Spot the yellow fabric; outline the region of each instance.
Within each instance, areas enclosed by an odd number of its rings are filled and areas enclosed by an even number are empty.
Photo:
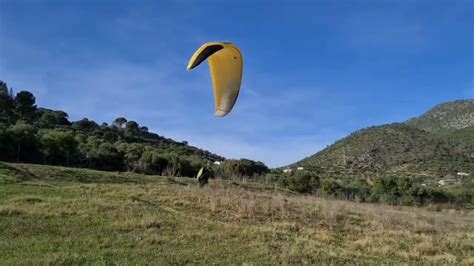
[[[237,99],[241,84],[243,68],[243,61],[241,53],[238,47],[230,43],[213,42],[209,43],[206,43],[197,50],[192,57],[188,65],[188,71],[198,58],[199,55],[208,47],[214,45],[219,45],[224,48],[212,54],[207,58],[209,65],[214,90],[215,104],[215,115],[221,117],[227,115],[232,109]]]

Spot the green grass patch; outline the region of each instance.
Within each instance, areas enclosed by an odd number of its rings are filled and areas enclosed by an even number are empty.
[[[17,175],[17,182],[1,184],[0,189],[0,265],[61,264],[73,265],[80,264],[247,264],[386,264],[415,263],[446,264],[470,263],[474,253],[474,236],[473,213],[467,210],[443,210],[435,212],[420,208],[398,207],[327,200],[309,196],[295,195],[260,184],[229,181],[211,180],[209,186],[199,190],[194,179],[161,177],[31,165],[2,165],[1,171],[7,175]],[[28,173],[22,177],[21,171]]]

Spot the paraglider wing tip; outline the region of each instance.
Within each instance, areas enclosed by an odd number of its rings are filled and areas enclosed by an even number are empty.
[[[190,62],[186,67],[186,71],[189,71],[193,69],[192,66],[192,62]]]
[[[223,117],[229,113],[224,111],[223,111],[219,109],[218,108],[215,112],[215,115],[219,117]]]

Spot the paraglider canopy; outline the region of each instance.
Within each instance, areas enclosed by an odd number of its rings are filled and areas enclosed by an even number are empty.
[[[201,46],[193,55],[188,63],[187,70],[193,69],[207,59],[209,64],[214,91],[215,107],[215,115],[221,117],[227,115],[232,109],[236,101],[239,94],[241,84],[243,68],[243,61],[241,53],[238,47],[231,43],[225,42],[210,42]]]

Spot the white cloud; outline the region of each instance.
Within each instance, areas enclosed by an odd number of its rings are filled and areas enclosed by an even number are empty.
[[[21,72],[17,70],[4,72],[5,79],[15,86],[19,83],[27,89],[31,88],[37,97],[40,106],[63,110],[69,113],[71,119],[76,120],[86,117],[101,122],[111,122],[115,117],[123,116],[147,126],[157,133],[180,141],[187,140],[190,144],[230,158],[247,158],[262,161],[271,166],[280,166],[289,164],[308,156],[334,141],[339,134],[324,134],[314,129],[314,136],[299,135],[296,133],[312,127],[308,120],[314,113],[298,115],[295,108],[312,109],[307,107],[325,98],[323,90],[292,89],[283,90],[261,89],[244,87],[233,112],[224,118],[213,117],[213,97],[210,79],[206,68],[191,75],[176,67],[170,67],[166,61],[160,61],[153,64],[143,65],[126,62],[109,62],[97,63],[87,68],[73,66],[49,65],[42,73],[33,68]]]
[[[122,116],[146,126],[157,133],[180,141],[187,140],[190,144],[230,158],[248,158],[262,161],[271,166],[283,166],[308,156],[332,142],[342,135],[338,132],[324,132],[311,121],[327,122],[334,113],[350,110],[350,105],[337,101],[337,96],[322,88],[305,88],[287,84],[287,77],[261,76],[256,72],[246,74],[239,99],[232,113],[224,118],[214,117],[212,85],[206,65],[187,73],[185,67],[189,54],[183,53],[184,47],[199,45],[204,40],[213,39],[194,33],[189,36],[192,44],[173,48],[171,40],[155,40],[157,47],[169,47],[158,59],[139,62],[125,58],[92,57],[79,54],[58,54],[35,45],[6,36],[1,48],[0,74],[12,87],[31,90],[36,95],[39,106],[67,111],[73,121],[86,117],[99,122],[110,122],[117,117]],[[104,29],[110,34],[149,34],[153,29],[137,15],[132,14],[111,24],[121,30]],[[89,53],[94,47],[86,47]]]

